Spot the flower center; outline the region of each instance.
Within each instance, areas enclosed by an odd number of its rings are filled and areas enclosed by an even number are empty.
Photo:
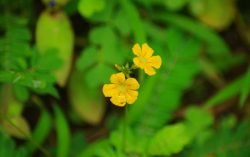
[[[141,63],[144,64],[146,64],[147,60],[146,58],[142,57],[139,58]]]
[[[127,88],[125,84],[123,83],[119,85],[118,89],[121,93],[125,93],[127,90]]]

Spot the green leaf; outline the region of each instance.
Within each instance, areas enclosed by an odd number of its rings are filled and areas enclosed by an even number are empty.
[[[127,22],[131,23],[133,25],[131,25],[133,32],[135,42],[142,43],[147,41],[146,36],[146,35],[140,15],[137,9],[131,1],[127,0],[122,0],[120,1],[121,5],[126,13],[126,17],[128,20]]]
[[[63,63],[63,60],[59,58],[59,54],[58,49],[54,48],[49,48],[42,54],[37,54],[39,53],[35,50],[34,50],[32,58],[32,68],[33,68],[38,71],[42,71],[50,73],[51,72],[55,70],[59,70]]]
[[[131,23],[127,22],[129,21],[126,16],[126,11],[125,13],[124,9],[120,9],[115,16],[114,23],[116,27],[121,33],[122,35],[127,36],[130,34],[132,28]]]
[[[70,140],[70,129],[68,125],[68,123],[64,114],[58,106],[59,105],[54,104],[55,119],[55,123],[57,135],[57,145],[56,156],[59,157],[67,157],[69,156]]]
[[[36,149],[38,144],[39,145],[40,145],[45,141],[49,134],[52,127],[52,120],[50,115],[48,111],[44,110],[42,110],[42,112],[35,128],[32,133],[31,139],[37,144],[35,146],[33,142],[28,142],[26,145],[27,151],[28,149],[29,154],[32,154]]]
[[[88,69],[89,68],[91,67],[89,66],[95,65],[93,64],[97,62],[97,56],[96,58],[97,51],[96,47],[92,46],[91,46],[86,48],[82,51],[81,55],[77,61],[77,65],[76,65],[78,70],[80,70],[84,71]]]
[[[29,92],[28,89],[22,86],[16,85],[15,84],[14,89],[15,95],[17,99],[18,100],[22,102],[23,102],[27,101],[30,95],[29,96]]]
[[[165,0],[164,3],[166,7],[170,10],[175,11],[177,11],[183,8],[188,1],[189,0]]]
[[[84,83],[84,77],[85,75],[79,71],[75,71],[71,76],[69,86],[69,91],[68,91],[70,103],[72,106],[73,110],[82,120],[94,125],[98,124],[102,120],[105,110],[105,105],[101,94],[102,94],[100,90],[93,90],[89,89],[89,86]],[[83,82],[80,84],[79,86],[79,82]]]
[[[105,83],[109,82],[109,79],[112,73],[113,75],[116,71],[112,68],[109,66],[105,64],[100,63],[98,64],[87,73],[86,74],[85,80],[87,85],[91,88],[96,88]],[[102,77],[99,77],[100,76]]]
[[[30,138],[31,134],[30,127],[28,123],[24,117],[20,116],[15,116],[7,119],[3,119],[5,120],[2,122],[2,126],[5,132],[12,136],[22,139],[26,139]]]
[[[55,49],[58,51],[58,55],[59,59],[63,61],[62,65],[54,74],[57,80],[57,82],[60,86],[64,86],[66,83],[67,78],[69,74],[72,60],[72,56],[74,43],[74,36],[72,28],[69,20],[67,16],[67,15],[62,12],[57,12],[52,16],[49,11],[44,11],[40,16],[37,23],[36,34],[36,43],[39,53],[44,54],[50,49]]]
[[[242,85],[240,93],[240,103],[241,107],[243,106],[246,101],[248,96],[249,96],[250,88],[250,64],[245,75],[243,79]]]
[[[23,147],[17,147],[15,144],[14,140],[13,140],[8,136],[2,132],[1,127],[0,130],[0,156],[3,157],[28,157],[29,155],[27,154],[27,150]]]
[[[173,125],[167,126],[158,131],[152,138],[149,143],[148,152],[150,155],[157,156],[167,156],[180,152],[190,141],[190,136],[186,126],[185,125],[181,123],[178,123]]]
[[[206,108],[212,107],[216,105],[218,105],[228,99],[234,96],[240,92],[240,88],[238,88],[242,86],[242,83],[244,79],[245,78],[241,77],[232,82],[228,85],[222,89],[217,93],[205,102],[205,104],[204,104]]]
[[[80,14],[84,17],[90,17],[95,13],[101,11],[105,8],[106,3],[105,0],[80,0],[78,4],[78,10]]]
[[[130,107],[128,114],[128,120],[131,125],[135,127],[136,132],[141,136],[152,136],[156,131],[162,127],[172,118],[172,114],[178,107],[181,103],[181,98],[183,91],[192,85],[194,76],[199,72],[199,65],[197,59],[198,53],[200,49],[200,42],[193,38],[185,36],[180,32],[176,29],[171,28],[166,31],[166,42],[164,46],[168,46],[168,51],[159,52],[160,54],[164,54],[169,56],[166,58],[162,58],[163,62],[161,69],[157,71],[156,75],[148,78],[144,81],[139,93],[143,93],[143,95],[139,94],[138,99],[135,104]],[[162,44],[158,46],[161,47],[157,51],[163,50]],[[180,48],[180,43],[183,43],[181,47]]]
[[[80,153],[81,151],[82,153],[83,148],[87,147],[87,143],[86,139],[85,134],[82,130],[77,131],[79,132],[74,132],[74,134],[72,136],[71,142],[70,155],[68,156],[77,157]]]
[[[98,140],[92,143],[79,154],[78,155],[77,157],[93,157],[97,155],[99,149],[101,151],[103,148],[108,147],[110,146],[109,141],[106,139],[98,139]]]
[[[218,36],[215,32],[211,30],[207,27],[203,25],[196,21],[192,20],[192,19],[181,15],[175,14],[166,13],[158,14],[154,13],[156,14],[152,14],[153,18],[160,21],[164,21],[173,25],[189,33],[190,33],[194,36],[208,44],[208,52],[213,55],[218,56],[228,56],[230,51],[228,46],[226,44],[221,37]]]
[[[98,61],[101,62],[105,62],[113,64],[123,64],[125,53],[124,55],[123,51],[119,51],[120,49],[117,36],[112,28],[108,26],[101,26],[97,27],[90,32],[89,39],[91,42],[97,46],[98,46],[98,48],[95,54]],[[107,37],[109,37],[109,40],[107,40]]]
[[[193,134],[194,136],[198,133],[199,133],[204,129],[212,125],[214,120],[212,114],[207,111],[201,108],[193,106],[192,106],[188,108],[185,114],[185,117],[187,121],[187,125],[189,128],[189,132]]]
[[[236,7],[235,8],[236,5],[234,0],[219,0],[221,1],[215,0],[191,0],[190,3],[190,9],[193,14],[204,23],[215,29],[220,30],[222,30],[228,27],[233,21],[235,17]]]

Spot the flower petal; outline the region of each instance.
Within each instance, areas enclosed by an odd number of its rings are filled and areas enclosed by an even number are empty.
[[[117,85],[113,84],[105,84],[103,87],[103,92],[105,97],[112,97],[113,95],[117,95],[119,91],[117,89]]]
[[[140,85],[139,85],[138,81],[134,78],[128,78],[125,82],[125,83],[127,87],[127,89],[131,89],[134,90],[138,89]]]
[[[110,100],[114,105],[122,107],[125,106],[126,102],[126,98],[125,95],[115,95],[117,96],[113,96]]]
[[[139,57],[135,57],[133,60],[134,64],[140,68],[143,69],[144,65],[144,63],[143,65]]]
[[[155,75],[156,72],[155,71],[151,66],[147,65],[148,66],[145,66],[144,70],[146,74],[151,75],[149,76],[154,75]]]
[[[137,99],[138,95],[138,91],[128,90],[126,94],[126,100],[128,104],[133,104]]]
[[[125,81],[125,77],[124,73],[121,72],[116,74],[111,75],[110,81],[112,82],[110,83],[119,84]]]
[[[141,48],[137,42],[133,47],[132,49],[133,53],[137,56],[140,56],[141,54]]]
[[[148,58],[152,56],[153,52],[154,52],[152,48],[147,45],[149,44],[144,43],[142,46],[142,56],[146,58]]]
[[[162,63],[161,57],[159,56],[152,56],[154,57],[150,57],[147,62],[148,64],[155,68],[159,69]]]

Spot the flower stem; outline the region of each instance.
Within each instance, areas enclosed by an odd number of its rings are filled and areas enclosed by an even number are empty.
[[[127,109],[128,111],[127,107],[128,109],[127,104],[125,107],[124,120],[123,133],[122,138],[123,144],[122,148],[125,155],[126,153],[126,142],[127,144],[126,140],[126,136],[127,122],[127,111],[128,113]]]
[[[145,74],[144,75],[144,71],[140,70],[139,73],[139,81],[142,82],[143,82]]]

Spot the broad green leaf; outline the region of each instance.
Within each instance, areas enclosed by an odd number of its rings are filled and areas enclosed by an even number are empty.
[[[35,143],[29,142],[26,145],[27,151],[28,149],[29,154],[32,154],[35,150],[37,147],[37,145],[42,145],[44,141],[45,141],[49,134],[52,127],[52,122],[50,114],[46,110],[42,110],[42,112],[38,121],[36,125],[34,130],[33,130],[31,138]]]
[[[2,124],[1,124],[5,132],[10,135],[21,139],[26,139],[30,138],[31,134],[30,127],[28,123],[24,117],[20,116],[14,116],[12,117],[7,117],[3,120]]]
[[[106,139],[97,139],[99,140],[95,141],[89,145],[88,146],[87,148],[83,149],[83,150],[79,155],[78,153],[77,157],[93,157],[97,155],[99,149],[100,151],[101,149],[110,145],[108,140]]]
[[[148,149],[148,153],[153,156],[169,156],[176,153],[180,152],[190,141],[190,136],[187,128],[184,124],[180,123],[178,123],[176,124],[167,126],[158,131],[150,140]]]
[[[133,25],[131,25],[133,32],[135,42],[141,43],[146,42],[146,34],[144,29],[142,19],[141,21],[140,15],[137,9],[133,3],[131,2],[133,1],[125,0],[121,0],[120,3],[126,13],[126,17],[128,20],[127,22],[131,23]]]
[[[105,0],[80,0],[78,4],[78,10],[80,14],[84,17],[88,17],[88,18],[92,16],[95,13],[101,11],[105,8],[106,3]]]
[[[59,70],[63,63],[63,60],[60,59],[58,55],[59,55],[58,49],[52,48],[51,49],[47,49],[43,54],[39,54],[36,50],[34,50],[32,58],[32,66],[34,69],[35,70],[43,72],[47,72],[49,73],[55,70]]]
[[[59,157],[67,157],[69,156],[70,142],[70,129],[68,125],[68,123],[64,114],[57,104],[54,104],[55,119],[55,123],[57,135],[57,145],[56,156]]]
[[[85,132],[84,132],[81,130],[78,131],[73,133],[75,134],[72,135],[71,142],[70,155],[68,156],[77,157],[80,153],[80,151],[81,153],[83,149],[87,147],[88,144],[87,143],[86,139]]]
[[[248,96],[249,96],[250,88],[250,64],[248,68],[248,69],[243,79],[242,85],[240,93],[240,105],[243,106],[245,102],[246,101]]]
[[[190,3],[190,8],[194,15],[204,23],[211,27],[216,29],[218,30],[222,30],[226,28],[233,22],[235,15],[236,11],[235,2],[234,0],[191,0]]]
[[[175,11],[177,11],[183,8],[188,1],[189,0],[165,0],[164,3],[166,7],[170,10]]]
[[[3,157],[29,157],[28,153],[27,155],[27,151],[24,147],[20,146],[18,148],[15,144],[14,139],[13,141],[10,137],[3,133],[3,132],[0,127],[0,156]]]
[[[69,91],[68,91],[70,103],[72,106],[74,112],[84,121],[93,125],[99,124],[102,119],[105,111],[105,105],[102,96],[101,90],[93,90],[93,92],[85,82],[84,84],[84,77],[85,75],[79,71],[75,71],[70,78]],[[96,78],[101,75],[97,75]],[[79,86],[79,82],[83,82],[80,84]]]
[[[162,58],[163,62],[161,69],[157,71],[156,75],[148,78],[143,82],[143,86],[141,86],[138,98],[134,105],[131,106],[128,115],[128,120],[130,124],[135,127],[136,133],[139,133],[140,136],[152,136],[157,130],[161,128],[172,118],[172,114],[178,107],[181,103],[182,92],[186,89],[191,86],[193,81],[193,77],[199,72],[199,65],[197,59],[198,54],[200,47],[200,42],[190,37],[187,37],[176,29],[168,29],[166,33],[166,43],[165,45],[169,48],[164,52],[160,52],[160,54],[168,53],[168,58]],[[183,43],[181,48],[179,42]],[[140,93],[144,93],[141,96]],[[159,51],[162,49],[158,49]]]
[[[13,79],[13,72],[9,71],[0,71],[0,80],[1,84],[3,82],[7,83],[5,82],[11,82]]]
[[[98,11],[97,11],[89,18],[89,22],[90,21],[94,23],[108,23],[113,20],[113,15],[118,2],[117,0],[108,0],[108,4],[106,0],[104,0],[106,4],[105,3],[105,7],[102,10]]]
[[[109,79],[111,75],[112,74],[116,73],[115,69],[110,66],[109,66],[105,64],[99,63],[88,72],[87,72],[85,77],[85,81],[90,88],[95,88],[95,89],[101,85],[102,85],[109,82]]]
[[[236,95],[240,92],[240,88],[238,88],[242,86],[242,83],[244,79],[244,77],[241,77],[232,82],[228,85],[222,89],[217,93],[205,102],[205,104],[204,104],[206,108],[212,107],[216,105],[218,105],[226,100],[227,100],[232,97]]]
[[[14,87],[14,92],[17,99],[18,100],[22,102],[23,102],[27,101],[30,95],[29,96],[29,92],[28,89],[22,86],[16,85]]]
[[[88,69],[92,66],[97,62],[97,56],[96,58],[97,52],[97,51],[96,47],[92,46],[85,48],[82,52],[78,60],[77,59],[77,63],[76,65],[78,70],[84,71]]]
[[[98,46],[96,53],[95,52],[96,57],[95,57],[98,61],[99,62],[105,62],[113,64],[123,64],[125,55],[123,51],[119,51],[121,48],[119,46],[118,38],[114,31],[111,27],[107,26],[100,26],[95,28],[90,32],[89,39],[92,43]],[[109,38],[107,41],[107,37]]]
[[[194,135],[201,132],[204,128],[205,129],[211,125],[212,125],[213,121],[214,120],[212,114],[207,111],[201,108],[193,106],[192,106],[188,108],[185,114],[185,117],[187,121],[187,125],[189,128],[189,132],[193,134]]]
[[[56,12],[56,13],[52,15],[49,11],[44,11],[40,16],[37,23],[36,34],[36,44],[39,52],[42,54],[46,53],[49,49],[57,49],[58,53],[58,57],[63,61],[63,64],[60,69],[56,70],[54,75],[57,79],[57,83],[61,86],[65,86],[67,78],[70,71],[73,49],[74,37],[70,22],[67,16],[62,12]]]
[[[120,9],[115,16],[114,23],[116,27],[121,33],[122,35],[127,36],[130,34],[131,30],[131,23],[127,22],[129,21],[127,17],[126,16],[126,11],[125,13],[124,9]]]
[[[131,128],[130,129],[128,125],[125,126],[125,130],[124,127],[124,123],[120,123],[122,124],[116,130],[112,131],[112,132],[109,138],[111,145],[116,148],[117,151],[124,151],[128,153],[135,154],[141,154],[145,153],[145,148],[147,144],[148,140],[148,138],[144,136],[136,135]],[[137,140],[137,137],[140,136],[140,140]]]

